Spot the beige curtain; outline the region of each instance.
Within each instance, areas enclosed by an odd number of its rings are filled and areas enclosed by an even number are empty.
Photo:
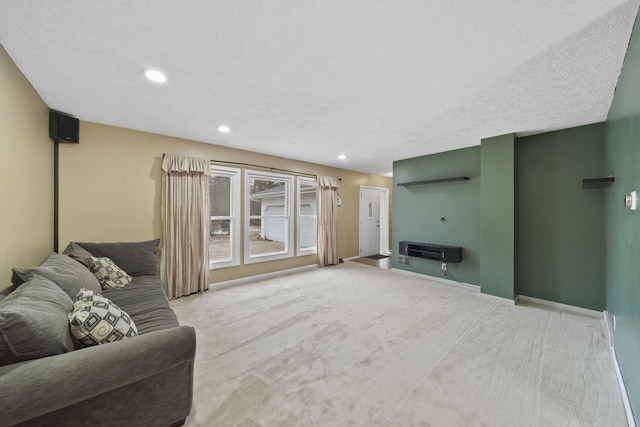
[[[162,195],[161,218],[162,224],[161,271],[163,280],[166,285],[168,298],[171,299],[206,290],[208,285],[209,261],[209,248],[208,243],[210,218],[208,181],[209,171],[209,162],[203,159],[165,154],[162,165]]]
[[[318,190],[317,195],[318,217],[317,260],[319,265],[334,265],[339,263],[337,243],[337,197],[338,181],[336,178],[317,176],[317,182]]]

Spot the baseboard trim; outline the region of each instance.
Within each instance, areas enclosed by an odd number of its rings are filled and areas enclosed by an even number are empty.
[[[615,352],[612,326],[609,320],[608,313],[605,309],[603,313],[603,319],[605,326],[608,341],[610,348],[617,379],[617,380],[622,398],[628,423],[628,427],[636,427],[635,421],[628,396],[625,385],[617,359],[617,356]]]
[[[609,320],[608,311],[604,309],[603,314],[603,320],[605,324],[605,328],[606,330],[609,347],[613,350],[614,346],[613,336],[613,332],[614,332],[611,324]]]
[[[319,268],[320,266],[316,264],[306,266],[298,267],[267,273],[235,279],[209,284],[208,289],[211,290],[218,290],[239,285],[246,284],[271,278],[294,274]]]
[[[484,298],[491,299],[492,301],[501,303],[507,305],[512,306],[516,305],[517,296],[516,299],[511,299],[481,292],[479,295]]]
[[[584,308],[570,305],[527,296],[521,295],[517,295],[517,301],[529,302],[550,307],[591,317],[603,319],[603,312]]]
[[[635,421],[624,382],[619,366],[614,348],[612,346],[611,350],[617,378],[619,387],[621,393],[629,427],[636,427]]]
[[[414,277],[418,277],[427,280],[443,283],[449,285],[460,287],[471,290],[475,292],[480,292],[480,287],[476,285],[456,281],[435,276],[428,275],[411,271],[400,269],[395,268],[391,268],[391,271],[397,272],[403,274],[410,275]]]
[[[343,258],[343,261],[348,261],[356,259],[358,259],[361,257],[359,256],[353,256],[351,257]]]

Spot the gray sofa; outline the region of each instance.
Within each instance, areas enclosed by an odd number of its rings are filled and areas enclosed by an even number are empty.
[[[191,409],[193,384],[193,365],[195,353],[195,330],[188,326],[180,326],[169,304],[159,276],[156,256],[159,240],[131,243],[71,243],[63,254],[52,254],[37,267],[14,268],[13,285],[0,296],[0,425],[59,426],[71,425],[140,426],[170,426],[183,424]],[[70,335],[67,316],[79,289],[95,288],[94,276],[87,268],[90,256],[109,258],[133,278],[124,288],[108,289],[99,288],[101,293],[126,313],[135,324],[139,336],[84,348]]]

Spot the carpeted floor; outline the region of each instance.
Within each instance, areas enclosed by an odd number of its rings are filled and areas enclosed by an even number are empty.
[[[602,319],[533,306],[515,306],[479,294],[474,290],[351,262],[174,300],[172,304],[182,324],[195,325],[198,342],[195,368],[194,405],[186,426],[626,426],[626,419]]]

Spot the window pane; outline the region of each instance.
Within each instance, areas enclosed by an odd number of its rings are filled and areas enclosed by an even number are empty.
[[[306,179],[299,179],[298,192],[298,234],[297,238],[298,246],[298,251],[305,251],[305,253],[298,253],[298,255],[304,255],[310,253],[317,247],[317,203],[316,199],[317,193],[317,185],[315,181]]]
[[[266,214],[262,211],[275,204],[284,206],[286,198],[287,187],[287,183],[283,181],[272,180],[251,178],[250,183],[250,216],[262,216]],[[285,213],[284,212],[279,214],[281,215]]]
[[[210,261],[223,260],[231,259],[232,250],[231,252],[231,220],[212,220],[210,226],[209,249],[209,257]]]
[[[210,216],[231,216],[231,177],[215,175],[210,175],[209,178],[210,206]]]
[[[300,206],[300,215],[315,215],[315,213],[313,207],[309,204],[303,204],[301,205]]]
[[[300,217],[300,248],[304,250],[315,247],[317,239],[317,221],[316,217]]]
[[[250,239],[249,243],[251,256],[269,254],[281,252],[286,252],[287,228],[287,218],[264,218],[262,219],[252,219],[250,222]]]
[[[240,211],[241,190],[239,185],[240,169],[212,165],[209,176],[210,216],[209,255],[210,269],[224,268],[240,264],[240,228],[238,215]]]

